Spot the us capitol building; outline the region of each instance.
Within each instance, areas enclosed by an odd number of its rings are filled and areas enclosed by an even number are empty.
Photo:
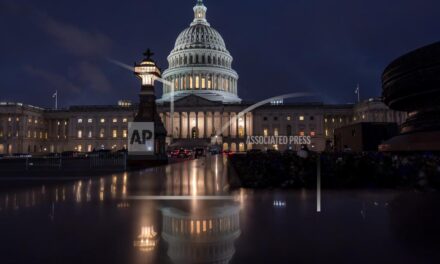
[[[256,148],[283,150],[287,148],[296,149],[295,145],[278,145],[254,146],[246,144],[246,137],[252,135],[311,136],[312,142],[310,148],[320,151],[332,146],[334,128],[358,122],[395,122],[399,125],[405,121],[407,114],[390,110],[378,99],[371,99],[355,104],[331,105],[320,103],[304,103],[284,104],[278,101],[261,106],[237,118],[239,113],[253,104],[241,101],[238,95],[238,74],[232,67],[233,60],[220,33],[209,24],[206,18],[207,7],[199,0],[194,8],[194,19],[188,28],[180,33],[168,58],[169,67],[163,72],[162,77],[174,85],[174,115],[170,114],[172,87],[164,84],[162,97],[157,100],[158,111],[168,133],[168,143],[170,148],[184,147],[188,148],[218,146],[225,150],[240,151]],[[75,150],[83,152],[99,149],[121,149],[127,146],[128,122],[132,121],[138,106],[122,99],[117,105],[99,106],[72,106],[67,109],[54,110],[10,102],[0,102],[0,154],[23,153],[56,152]],[[222,132],[222,126],[231,122],[230,126]]]

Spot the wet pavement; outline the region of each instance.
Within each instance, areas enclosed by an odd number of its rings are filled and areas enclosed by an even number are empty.
[[[115,174],[104,177],[67,183],[57,183],[0,192],[0,263],[275,263],[439,263],[440,229],[440,196],[436,193],[423,193],[412,191],[376,190],[322,191],[322,212],[316,213],[316,190],[293,190],[289,191],[271,190],[260,191],[244,190],[230,191],[228,187],[227,159],[221,155],[141,171]]]

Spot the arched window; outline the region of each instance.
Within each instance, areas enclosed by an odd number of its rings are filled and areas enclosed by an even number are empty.
[[[216,65],[217,63],[217,59],[215,55],[213,58],[213,64]]]
[[[187,64],[188,62],[186,54],[184,57],[184,64]]]
[[[211,64],[211,55],[208,55],[208,64]]]
[[[197,54],[195,57],[195,63],[198,64],[199,62],[199,57]]]
[[[189,64],[193,64],[193,58],[191,54],[189,57]]]
[[[205,55],[202,55],[202,64],[203,64],[207,63],[205,61]]]

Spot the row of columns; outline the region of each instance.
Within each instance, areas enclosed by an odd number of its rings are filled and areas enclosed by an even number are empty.
[[[238,214],[231,214],[231,215],[219,218],[203,219],[192,219],[172,217],[168,216],[164,216],[163,225],[165,232],[171,235],[183,235],[212,234],[233,232],[239,230],[239,218]]]
[[[188,74],[183,75],[175,75],[166,79],[174,84],[175,91],[179,91],[199,89],[204,90],[217,90],[224,91],[232,93],[237,94],[237,80],[232,77],[227,77],[220,75],[208,75]],[[166,87],[165,93],[171,93],[171,87],[167,86]]]
[[[222,135],[226,137],[244,138],[248,135],[252,135],[251,130],[252,119],[249,113],[244,115],[240,118],[236,118],[238,113],[227,112],[229,113],[211,112],[174,112],[174,120],[171,119],[169,111],[165,113],[161,113],[162,120],[167,130],[168,136],[181,139],[188,138],[209,138],[218,134]],[[223,126],[229,122],[229,126],[221,133]],[[199,124],[201,120],[204,124]],[[240,133],[240,129],[242,129],[242,133]]]

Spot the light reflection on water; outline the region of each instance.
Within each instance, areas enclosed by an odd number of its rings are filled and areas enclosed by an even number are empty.
[[[323,212],[319,215],[315,210],[315,192],[306,190],[290,191],[252,191],[241,189],[232,193],[228,190],[228,179],[227,160],[220,155],[204,160],[189,161],[138,172],[122,173],[63,184],[48,184],[25,189],[0,193],[0,263],[209,263],[257,263],[268,257],[275,263],[291,263],[298,260],[308,263],[324,262],[330,259],[344,263],[348,262],[369,263],[379,256],[397,263],[427,263],[438,256],[430,246],[439,242],[440,232],[433,227],[439,221],[437,195],[409,192],[387,191],[323,191]],[[132,199],[133,195],[139,197],[152,195],[172,197],[189,197],[183,200],[145,199]],[[200,200],[196,197],[209,196],[230,196],[234,199]],[[412,229],[419,224],[434,235],[417,235],[426,230]],[[358,258],[365,249],[375,253],[370,257]],[[412,245],[423,241],[424,248],[414,251]],[[23,237],[33,246],[23,246]]]

